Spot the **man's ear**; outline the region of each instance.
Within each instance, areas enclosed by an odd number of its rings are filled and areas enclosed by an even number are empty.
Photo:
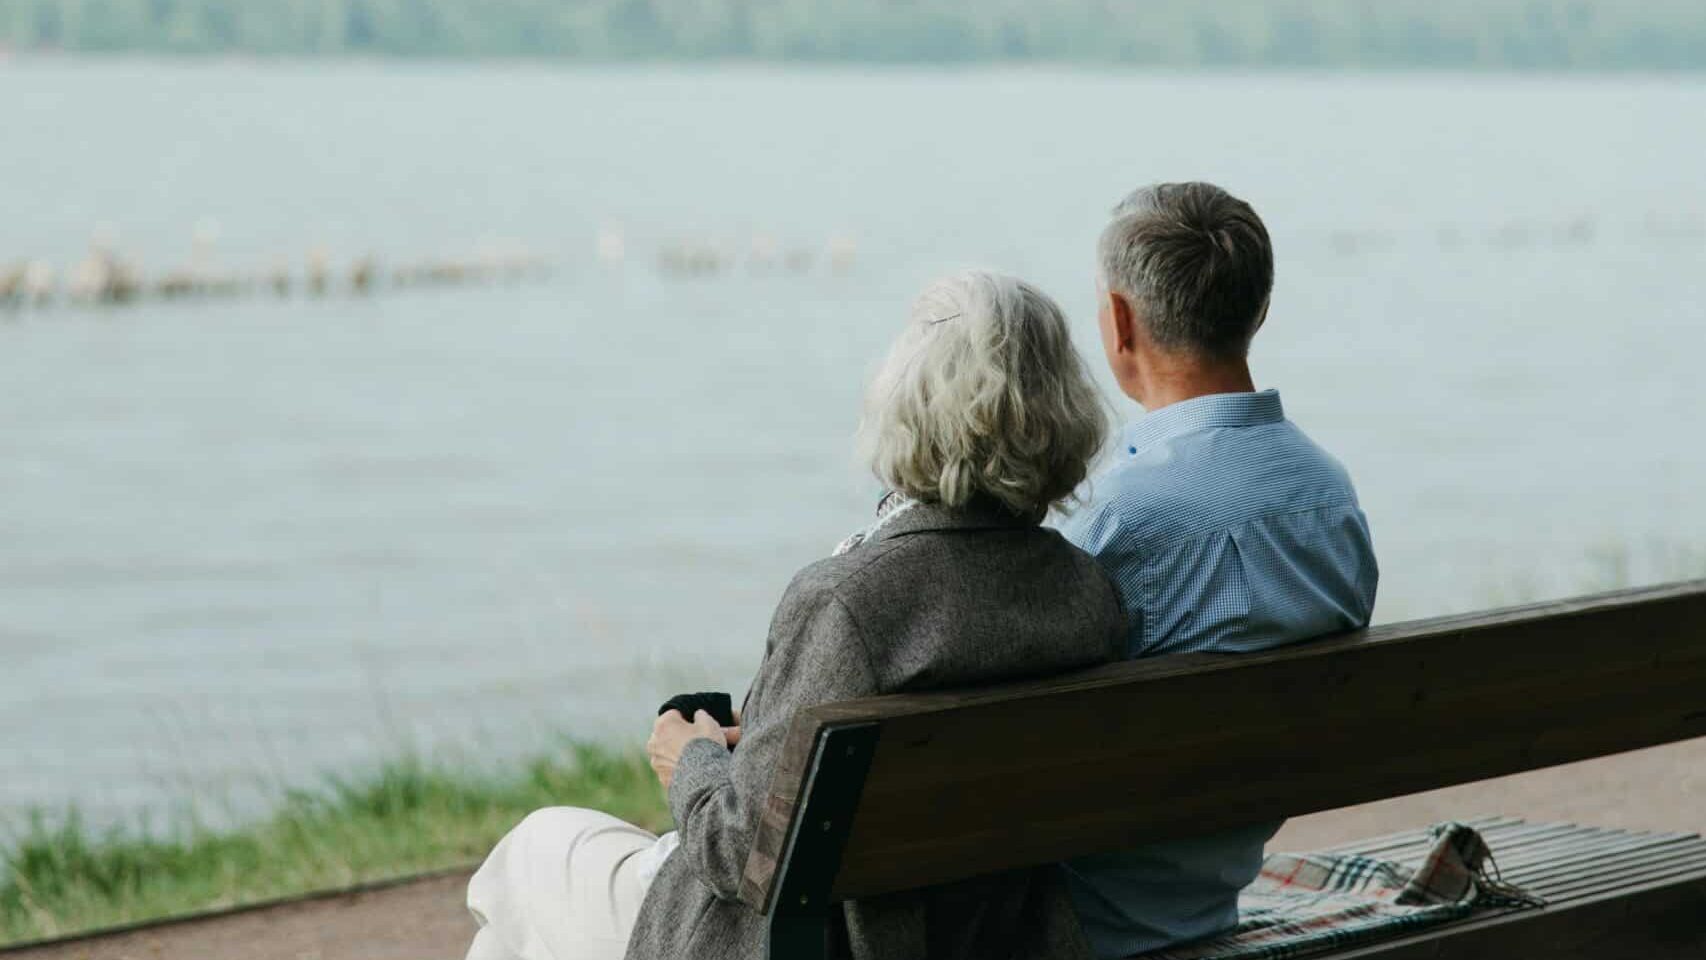
[[[1266,321],[1271,303],[1271,294],[1263,303],[1258,317],[1252,330],[1252,334],[1260,330]]]
[[[1137,345],[1137,335],[1135,313],[1129,301],[1118,292],[1108,291],[1106,295],[1109,299],[1110,313],[1116,346],[1121,353],[1134,353]]]

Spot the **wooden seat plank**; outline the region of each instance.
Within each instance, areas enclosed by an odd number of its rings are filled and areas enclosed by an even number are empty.
[[[1607,847],[1600,851],[1590,850],[1575,852],[1568,856],[1548,859],[1525,869],[1502,869],[1502,875],[1511,882],[1520,884],[1552,883],[1556,877],[1590,867],[1608,871],[1616,867],[1650,864],[1669,854],[1687,855],[1690,848],[1680,840],[1667,843],[1652,843],[1631,842]],[[1555,887],[1551,892],[1554,898],[1560,894]]]
[[[1499,960],[1530,957],[1554,960],[1699,960],[1706,952],[1706,870],[1576,899],[1533,911],[1510,911],[1486,918],[1466,921],[1384,943],[1319,955],[1327,960]]]
[[[1494,908],[1467,918],[1389,940],[1310,954],[1314,960],[1479,960],[1529,956],[1558,960],[1695,960],[1706,955],[1706,841],[1693,834],[1637,832],[1551,824],[1565,829],[1555,834],[1573,854],[1562,859],[1543,856],[1524,870],[1501,868],[1505,879],[1548,901],[1541,908]],[[1491,835],[1488,843],[1497,862],[1517,859]]]
[[[1428,830],[1413,828],[1359,841],[1350,841],[1321,848],[1321,852],[1334,853],[1360,853],[1367,855],[1380,851],[1414,846],[1426,842],[1428,838]],[[1463,822],[1475,828],[1485,836],[1491,836],[1506,830],[1526,826],[1526,822],[1515,818],[1492,816],[1466,818]]]

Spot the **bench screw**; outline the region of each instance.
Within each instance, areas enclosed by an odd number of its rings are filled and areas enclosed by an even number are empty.
[[[826,832],[831,831],[832,824],[830,820],[826,820],[822,822],[822,830]]]
[[[799,899],[800,905],[804,906],[808,904],[809,900],[809,896],[803,894]]]

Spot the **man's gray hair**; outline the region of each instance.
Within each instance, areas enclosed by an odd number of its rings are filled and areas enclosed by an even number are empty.
[[[1164,183],[1138,189],[1117,206],[1097,245],[1103,281],[1109,289],[1130,299],[1152,339],[1162,348],[1218,358],[1243,357],[1264,316],[1273,284],[1274,270],[1272,246],[1266,227],[1250,205],[1210,183]]]
[[[1089,464],[1101,447],[1106,427],[1102,400],[1070,338],[1061,308],[1039,289],[1010,276],[970,270],[934,282],[915,302],[911,317],[869,387],[860,431],[862,452],[875,475],[891,489],[920,500],[961,507],[980,495],[999,501],[1015,514],[1041,519],[1051,506],[1070,496],[1087,475]]]

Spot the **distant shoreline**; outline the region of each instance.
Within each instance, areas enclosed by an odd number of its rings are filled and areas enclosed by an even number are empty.
[[[190,52],[150,49],[100,51],[49,49],[9,50],[0,47],[0,69],[21,63],[133,62],[229,65],[322,65],[326,64],[464,66],[524,66],[572,69],[696,70],[700,69],[789,70],[930,73],[1020,72],[1161,75],[1249,76],[1254,75],[1323,76],[1366,75],[1564,77],[1697,77],[1706,74],[1706,62],[1674,68],[1612,65],[1574,66],[1471,64],[1178,64],[1062,59],[992,59],[943,62],[863,59],[668,58],[588,58],[494,54],[257,53],[240,51]]]
[[[586,63],[758,63],[928,66],[1041,64],[1211,70],[1300,69],[1641,72],[1706,70],[1706,8],[1594,0],[1542,5],[1522,0],[1441,3],[1436,0],[1315,0],[1277,5],[1266,0],[1224,0],[1215,4],[1111,4],[1096,0],[1059,0],[1045,5],[999,0],[974,5],[942,0],[875,6],[855,0],[710,0],[674,5],[659,0],[583,0],[569,6],[502,0],[279,0],[263,4],[224,0],[108,0],[95,12],[80,0],[9,0],[8,14],[0,19],[0,49],[260,56],[292,55],[515,59]]]
[[[180,52],[142,49],[103,51],[45,49],[9,50],[0,45],[0,70],[27,65],[131,64],[155,66],[262,68],[324,67],[470,69],[503,68],[536,69],[544,72],[691,73],[707,70],[765,73],[865,74],[874,76],[1012,74],[1035,74],[1040,76],[1109,75],[1227,79],[1268,76],[1329,79],[1355,76],[1498,79],[1556,81],[1617,79],[1691,82],[1706,76],[1706,63],[1681,67],[1597,66],[1427,65],[1148,64],[1116,61],[1058,60],[975,60],[944,62],[845,59],[664,58],[594,59],[552,56],[325,53]]]

